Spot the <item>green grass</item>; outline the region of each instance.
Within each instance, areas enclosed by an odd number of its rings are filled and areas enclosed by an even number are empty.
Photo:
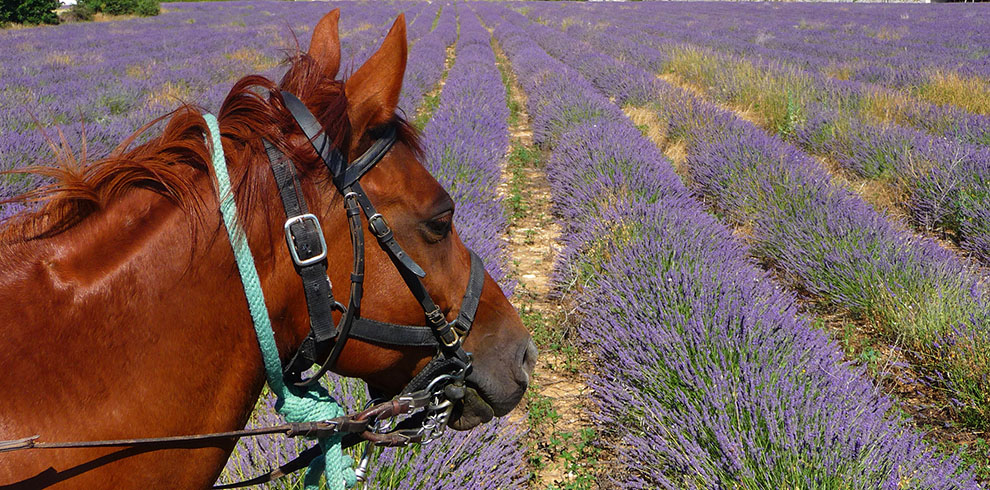
[[[435,29],[438,24],[441,14],[443,10],[443,6],[441,6],[441,7],[437,12],[432,22],[430,29],[431,32]]]
[[[435,89],[431,93],[426,95],[421,104],[419,113],[413,120],[413,124],[420,132],[424,129],[426,125],[432,117],[439,105],[442,91],[441,88],[448,75],[449,71],[453,64],[456,53],[456,49],[449,49],[445,61],[445,67]],[[459,32],[459,24],[458,26],[458,34]]]
[[[436,91],[436,93],[425,96],[421,106],[421,112],[413,119],[413,124],[419,131],[423,130],[435,112],[440,102],[440,91]],[[445,78],[447,74],[446,69],[441,77]]]
[[[538,151],[527,147],[518,142],[514,142],[510,147],[507,164],[509,172],[508,197],[504,202],[506,215],[510,224],[529,213],[528,196],[528,177],[526,173],[526,169],[540,166],[540,156]]]
[[[985,482],[990,480],[990,442],[986,439],[980,436],[975,442],[960,446],[964,450],[959,454],[965,466],[968,465],[978,480]],[[959,449],[955,444],[939,444],[941,450],[947,453],[950,453]]]
[[[575,432],[562,432],[552,436],[549,444],[554,454],[564,462],[564,469],[568,475],[573,475],[570,481],[548,485],[546,490],[589,490],[599,487],[595,470],[598,464],[601,451],[594,443],[598,436],[592,428],[585,428]]]

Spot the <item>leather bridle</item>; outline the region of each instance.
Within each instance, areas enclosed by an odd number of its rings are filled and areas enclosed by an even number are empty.
[[[300,99],[284,90],[281,94],[283,102],[329,171],[333,184],[343,197],[353,250],[350,296],[347,307],[334,300],[331,284],[326,272],[326,243],[317,217],[309,213],[292,163],[268,141],[264,142],[286,214],[285,238],[296,269],[302,279],[310,318],[311,330],[291,361],[284,366],[283,377],[298,386],[309,386],[335,365],[346,342],[352,337],[381,344],[408,347],[412,346],[437,348],[436,355],[401,392],[410,393],[431,386],[438,394],[451,384],[463,386],[464,377],[470,373],[472,358],[462,347],[463,339],[470,333],[484,284],[485,274],[482,260],[472,250],[469,280],[457,318],[449,323],[421,280],[427,274],[401,247],[386,220],[376,209],[361,185],[360,179],[388,153],[397,139],[395,125],[389,125],[367,151],[348,165],[341,151],[334,147],[324,129]],[[365,253],[361,213],[366,217],[370,231],[391,260],[409,289],[424,310],[426,325],[401,325],[362,318],[360,314],[363,291]],[[319,362],[320,368],[315,375],[303,380],[303,372]],[[340,311],[343,315],[335,328],[332,323],[332,311]],[[328,350],[329,354],[320,362],[316,353]],[[464,390],[445,390],[457,394]]]

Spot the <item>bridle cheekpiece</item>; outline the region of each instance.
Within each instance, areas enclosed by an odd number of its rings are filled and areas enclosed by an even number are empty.
[[[401,247],[386,219],[376,209],[361,185],[360,179],[390,151],[397,139],[396,127],[390,124],[368,150],[348,165],[342,152],[334,146],[321,125],[301,100],[285,90],[281,94],[284,104],[329,171],[333,184],[343,197],[353,251],[353,266],[350,278],[350,297],[346,306],[335,300],[326,270],[326,243],[318,218],[308,211],[292,162],[268,141],[264,142],[286,214],[285,238],[296,269],[303,282],[310,319],[311,331],[293,357],[283,368],[283,378],[299,387],[312,385],[327,371],[334,367],[347,340],[353,338],[394,346],[436,347],[437,354],[410,382],[402,391],[402,395],[410,395],[427,390],[434,412],[426,414],[423,424],[433,426],[430,434],[418,434],[428,439],[440,434],[446,425],[454,401],[464,396],[464,378],[470,373],[472,358],[462,347],[463,340],[470,332],[478,306],[485,279],[482,261],[472,250],[469,281],[456,319],[449,323],[421,280],[427,274]],[[363,290],[365,258],[361,214],[367,219],[369,230],[394,264],[407,286],[423,309],[426,325],[401,325],[362,318],[360,313]],[[304,379],[303,373],[315,364],[321,364],[316,374]],[[335,327],[332,322],[332,311],[338,311],[343,315]],[[324,360],[317,359],[317,353],[328,349],[329,353]]]

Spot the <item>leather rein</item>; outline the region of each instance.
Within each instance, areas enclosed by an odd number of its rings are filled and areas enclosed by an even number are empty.
[[[277,426],[225,432],[153,438],[64,442],[39,442],[39,436],[0,442],[0,452],[30,449],[54,449],[139,446],[154,449],[201,447],[212,441],[281,433],[291,437],[320,437],[343,433],[343,448],[369,441],[355,473],[363,480],[373,446],[398,446],[430,442],[445,431],[454,403],[464,397],[464,381],[472,366],[472,355],[463,349],[462,342],[471,330],[482,292],[485,274],[482,260],[472,250],[468,284],[456,319],[449,323],[421,280],[427,273],[401,248],[385,218],[377,211],[360,184],[360,178],[387,154],[397,140],[396,127],[390,124],[366,152],[349,164],[332,142],[321,125],[300,99],[286,91],[280,93],[284,103],[329,171],[335,187],[343,198],[354,255],[348,305],[335,301],[327,271],[327,246],[318,218],[309,212],[293,163],[270,142],[263,140],[287,218],[283,227],[287,246],[304,288],[311,330],[291,360],[282,367],[285,383],[303,387],[314,384],[335,365],[349,337],[394,346],[436,347],[434,358],[391,400],[372,399],[363,410],[326,421],[281,424]],[[360,317],[363,289],[365,256],[361,214],[366,217],[369,229],[425,312],[426,325],[399,325]],[[319,445],[306,449],[297,458],[268,473],[252,479],[213,488],[235,488],[268,482],[304,467],[321,453]],[[319,371],[305,379],[303,373],[319,363]],[[334,326],[332,312],[342,313],[339,323]],[[321,361],[316,354],[328,349],[330,353]]]

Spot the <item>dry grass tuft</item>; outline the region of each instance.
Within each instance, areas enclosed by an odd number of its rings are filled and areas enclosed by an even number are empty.
[[[147,96],[145,107],[151,109],[157,109],[174,107],[179,105],[191,97],[191,92],[188,86],[168,81]]]
[[[632,122],[644,132],[644,135],[657,145],[662,147],[666,142],[666,135],[662,127],[660,126],[658,117],[655,111],[651,110],[647,107],[630,105],[623,106],[623,111]]]
[[[852,75],[852,71],[851,67],[845,66],[839,66],[831,65],[825,69],[826,76],[839,80],[849,80]]]
[[[642,106],[627,105],[623,107],[623,111],[648,139],[659,147],[671,162],[677,174],[684,179],[688,178],[686,163],[687,155],[687,143],[683,141],[669,141],[664,127],[660,122],[657,112],[651,108]]]
[[[873,37],[879,40],[892,40],[894,41],[902,39],[908,32],[906,27],[902,26],[896,27],[883,26],[876,30],[864,27],[864,29],[869,37]]]
[[[128,77],[138,79],[149,79],[151,74],[151,70],[150,66],[142,64],[133,64],[128,66],[125,70],[125,75]]]
[[[278,65],[278,61],[263,54],[258,50],[251,48],[242,48],[224,55],[229,59],[242,62],[251,65],[254,70],[259,71],[266,71]]]
[[[974,113],[990,115],[990,82],[978,78],[964,77],[954,72],[937,72],[931,76],[928,83],[918,88],[918,95],[922,98],[938,105],[954,105]]]
[[[68,52],[56,50],[49,53],[45,55],[45,62],[52,65],[71,66],[75,63],[72,57]]]
[[[111,15],[100,12],[94,14],[93,21],[96,22],[107,22],[125,20],[134,19],[140,17],[136,15]]]

